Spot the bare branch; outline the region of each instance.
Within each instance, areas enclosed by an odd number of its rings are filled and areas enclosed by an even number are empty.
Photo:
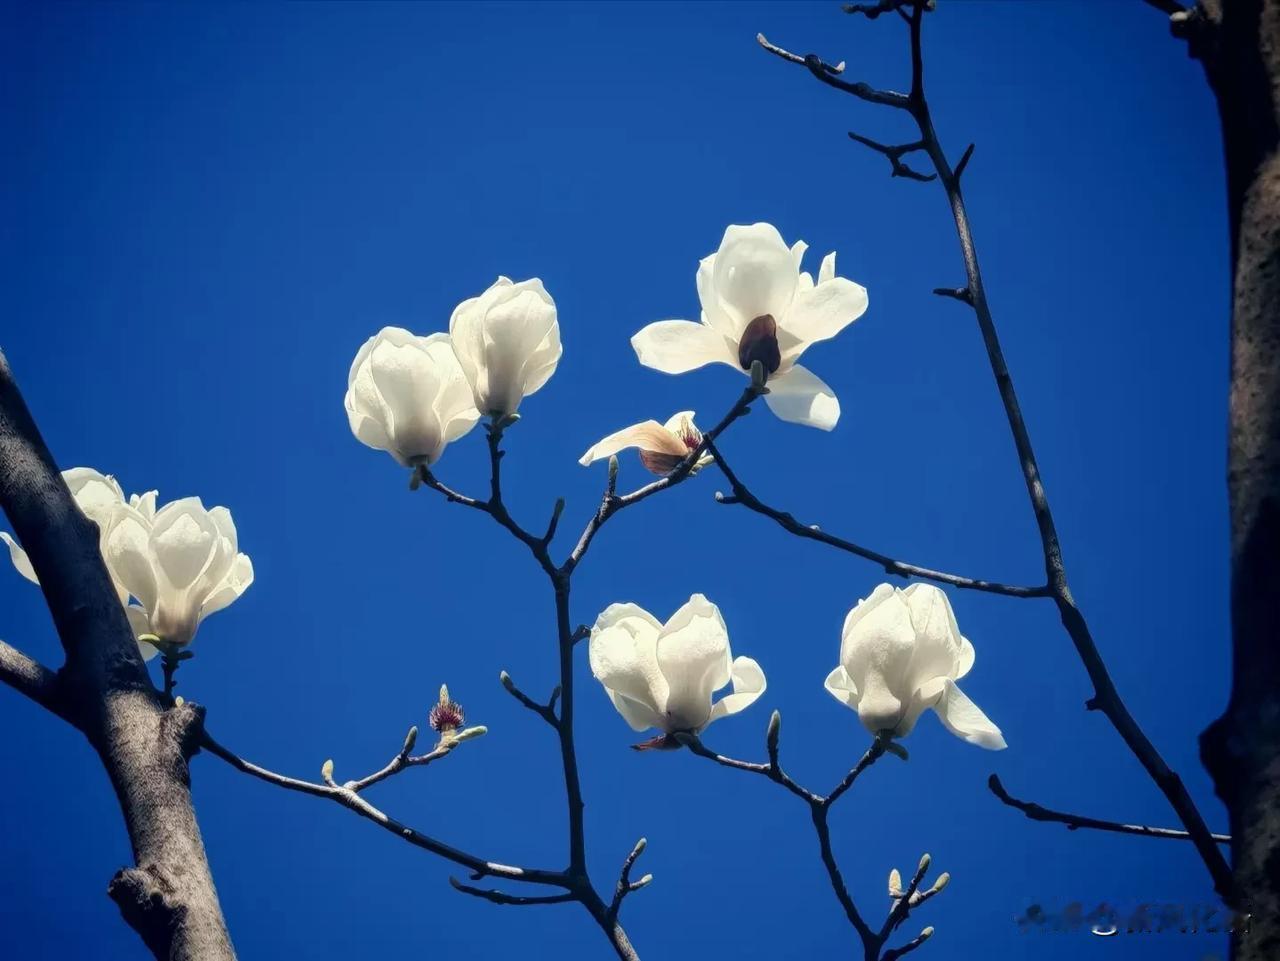
[[[555,713],[555,704],[561,693],[561,688],[558,684],[553,690],[547,704],[541,704],[535,701],[518,688],[505,670],[500,673],[500,680],[504,688],[525,707],[542,718],[553,727],[559,728],[559,720]]]
[[[953,299],[960,301],[971,306],[972,304],[972,295],[967,287],[953,288],[938,287],[931,291],[936,295]]]
[[[790,62],[806,66],[814,76],[822,82],[859,98],[865,101],[906,110],[909,103],[907,96],[894,91],[878,90],[863,82],[851,83],[838,79],[845,68],[843,63],[833,66],[823,61],[815,55],[801,56],[790,52],[769,42],[762,33],[757,35],[757,42],[768,52]]]
[[[1186,831],[1109,821],[1045,808],[1037,803],[1020,800],[1009,795],[997,775],[992,774],[988,781],[988,788],[1005,804],[1021,811],[1029,818],[1036,821],[1062,823],[1072,830],[1083,828],[1145,837],[1187,841],[1192,839],[1190,834]],[[1214,833],[1210,837],[1219,844],[1231,844],[1231,835]]]
[[[967,277],[968,302],[974,311],[1015,445],[1032,509],[1038,526],[1045,565],[1047,587],[1011,591],[998,586],[993,592],[1022,596],[1049,596],[1055,601],[1062,622],[1095,688],[1089,706],[1102,711],[1177,813],[1213,879],[1216,891],[1229,903],[1237,902],[1230,868],[1185,787],[1136,722],[1120,696],[1069,588],[1060,542],[1029,435],[987,301],[975,245],[958,177],[972,151],[968,151],[956,171],[952,169],[938,139],[924,89],[921,25],[927,2],[915,0],[910,5],[909,32],[912,73],[911,94],[900,102],[890,97],[892,105],[905,107],[916,122],[920,137],[946,194],[956,228]],[[825,73],[818,58],[799,58],[759,39],[768,51],[792,62],[803,63],[816,78],[864,100],[872,99],[849,84]],[[867,557],[870,553],[795,523],[791,517],[775,511],[759,510],[794,532]],[[992,589],[946,577],[933,577],[941,582],[978,589]],[[871,558],[885,563],[887,572],[895,573],[892,560],[879,555]],[[735,502],[748,503],[742,492],[734,487]]]
[[[448,881],[458,891],[501,905],[543,905],[578,901],[578,896],[572,891],[554,895],[530,896],[518,896],[491,889],[482,889],[465,884],[451,876]]]
[[[24,653],[0,640],[0,681],[27,697],[40,706],[59,716],[69,720],[59,696],[58,675]]]
[[[335,783],[319,784],[286,776],[244,760],[205,732],[200,739],[200,747],[242,772],[280,788],[331,800],[369,820],[408,843],[472,870],[477,877],[492,876],[508,880],[570,888],[571,883],[564,872],[506,865],[469,854],[435,839],[396,820],[372,805],[352,789]],[[331,778],[332,765],[326,764],[326,780]]]
[[[769,506],[756,497],[733,470],[714,443],[710,441],[707,446],[719,468],[731,486],[733,493],[729,496],[718,495],[717,500],[726,504],[739,504],[774,521],[785,530],[797,536],[822,543],[877,563],[890,575],[905,577],[915,577],[963,588],[1016,597],[1045,597],[1050,595],[1049,587],[1030,587],[976,579],[934,570],[894,559],[881,553],[823,531],[815,525],[805,525],[796,520],[792,515]]]
[[[624,861],[620,873],[613,898],[608,910],[608,916],[612,921],[617,918],[624,898],[629,894],[651,883],[653,876],[649,873],[633,883],[630,879],[630,873],[636,861],[646,848],[647,842],[646,838],[641,838]]]
[[[976,144],[970,143],[955,168],[954,173],[954,177],[957,182],[960,180],[975,150]]]
[[[411,728],[399,753],[383,768],[361,779],[347,782],[343,785],[344,789],[357,793],[410,767],[424,767],[448,755],[463,742],[486,734],[488,729],[483,726],[475,726],[450,733],[442,737],[436,748],[425,754],[415,756],[410,754],[416,740],[418,730],[416,726]]]
[[[936,179],[936,174],[923,174],[911,168],[901,160],[902,156],[911,152],[923,150],[924,144],[919,141],[902,145],[886,145],[862,136],[853,132],[849,132],[848,136],[855,141],[885,156],[891,162],[891,177],[902,177],[922,182],[928,182]]]
[[[932,936],[934,932],[934,928],[930,926],[923,929],[920,935],[911,941],[900,947],[885,952],[881,957],[881,961],[893,961],[913,951],[920,946]]]

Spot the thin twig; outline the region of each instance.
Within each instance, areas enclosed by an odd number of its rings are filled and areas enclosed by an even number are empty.
[[[201,736],[200,747],[229,764],[235,769],[281,788],[331,800],[351,810],[411,844],[472,870],[478,877],[489,876],[530,883],[570,888],[572,884],[565,872],[505,865],[466,853],[399,822],[378,809],[350,788],[334,784],[320,784],[286,776],[247,761],[223,746],[206,732]]]
[[[541,704],[535,701],[519,689],[506,671],[501,671],[500,680],[505,689],[520,703],[525,707],[542,718],[553,727],[559,727],[559,720],[555,713],[555,704],[561,693],[561,686],[555,686],[547,704]]]
[[[901,145],[885,145],[850,131],[848,136],[855,141],[885,156],[891,162],[891,176],[911,179],[920,182],[928,182],[936,179],[936,174],[922,174],[901,161],[903,155],[924,149],[924,144],[918,141]]]
[[[1187,831],[1110,821],[1049,809],[1039,804],[1018,799],[1009,795],[997,775],[992,774],[988,781],[989,790],[1005,804],[1021,811],[1029,818],[1038,821],[1065,824],[1070,831],[1083,828],[1155,838],[1186,841],[1193,839]],[[1212,839],[1218,844],[1231,844],[1230,834],[1211,834]]]
[[[649,873],[633,883],[630,879],[630,873],[636,861],[645,849],[648,841],[641,837],[623,863],[613,897],[608,910],[610,919],[617,919],[624,898],[629,894],[651,883],[653,876]]]
[[[872,561],[881,566],[890,576],[915,577],[957,587],[1014,597],[1045,597],[1051,595],[1048,586],[1030,587],[977,579],[935,570],[897,560],[879,552],[823,531],[816,525],[805,525],[795,519],[793,515],[765,504],[750,490],[727,462],[713,440],[707,446],[717,465],[731,486],[732,494],[718,496],[717,500],[724,504],[739,504],[774,521],[786,531],[802,538],[819,542]]]
[[[553,895],[531,896],[518,896],[491,889],[483,889],[468,885],[451,876],[449,880],[452,887],[460,892],[484,899],[496,904],[517,906],[553,904],[578,901],[577,895],[571,891]]]

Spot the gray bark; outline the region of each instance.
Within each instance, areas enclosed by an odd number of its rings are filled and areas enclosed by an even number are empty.
[[[1203,733],[1202,757],[1229,812],[1238,907],[1249,916],[1249,930],[1234,939],[1233,956],[1242,961],[1269,961],[1280,956],[1280,553],[1280,154],[1280,120],[1276,92],[1280,79],[1280,0],[1208,0],[1186,16],[1175,14],[1174,30],[1189,41],[1192,55],[1201,59],[1218,103],[1224,144],[1233,277],[1228,472],[1231,526],[1233,679],[1227,711]]]
[[[66,656],[66,663],[55,675],[9,649],[1,664],[3,680],[78,728],[95,748],[114,786],[133,849],[135,866],[116,873],[108,892],[157,959],[167,961],[229,961],[235,957],[212,880],[190,794],[188,760],[197,748],[202,724],[201,710],[191,705],[174,707],[151,683],[99,551],[97,527],[79,512],[18,390],[6,360],[0,354],[0,503],[39,577]]]

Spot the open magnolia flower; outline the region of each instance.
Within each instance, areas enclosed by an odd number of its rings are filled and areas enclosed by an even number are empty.
[[[123,492],[114,477],[86,467],[78,467],[63,471],[62,476],[75,502],[85,516],[98,526],[101,540],[106,522],[114,506],[125,503]],[[12,563],[20,574],[33,583],[39,583],[36,573],[26,553],[8,532],[0,532],[0,537],[8,546]],[[127,597],[128,592],[122,586],[113,572],[109,570],[122,603]],[[147,495],[154,501],[155,491]],[[136,502],[140,495],[132,495]]]
[[[469,432],[480,416],[447,334],[438,333],[423,337],[397,327],[385,327],[363,345],[352,363],[344,403],[352,432],[359,441],[372,448],[389,452],[402,466],[434,465],[448,444]]]
[[[1000,731],[954,682],[968,673],[976,658],[972,644],[961,635],[946,593],[930,584],[916,583],[902,590],[883,583],[848,613],[844,624],[839,665],[825,680],[826,690],[857,713],[864,726],[874,734],[909,735],[923,711],[933,709],[949,731],[971,743],[996,751],[1007,747]]]
[[[694,426],[694,411],[683,411],[675,414],[664,424],[649,420],[628,427],[607,436],[588,449],[578,462],[585,466],[629,448],[638,448],[640,460],[649,472],[665,476],[701,445],[702,433]],[[713,458],[708,454],[702,454],[691,472],[695,472],[710,463]]]
[[[474,405],[480,412],[500,419],[516,413],[523,398],[538,391],[554,373],[562,353],[556,306],[538,278],[516,283],[502,276],[480,296],[466,300],[456,307],[450,321],[450,335],[455,353],[473,393]]]
[[[137,636],[154,635],[162,647],[177,648],[190,644],[202,619],[234,602],[254,580],[251,558],[238,551],[237,534],[230,512],[223,506],[206,510],[198,497],[191,497],[169,503],[157,511],[143,503],[115,505],[105,527],[103,548],[108,567],[138,603],[125,608]],[[146,657],[156,652],[149,643],[141,643]]]
[[[747,657],[732,658],[727,630],[717,607],[700,594],[695,594],[664,624],[634,603],[612,604],[601,613],[592,629],[589,644],[590,668],[623,718],[636,732],[654,728],[668,735],[678,732],[698,733],[716,719],[739,712],[755,701],[766,688],[765,676],[756,661]],[[732,692],[713,704],[713,693],[732,681]],[[662,738],[640,747],[659,746]]]
[[[713,363],[724,363],[749,374],[754,360],[760,360],[767,374],[767,404],[781,419],[829,430],[835,426],[841,409],[829,386],[796,361],[811,344],[830,338],[865,312],[868,302],[866,289],[835,274],[835,253],[823,259],[817,282],[799,267],[807,246],[801,240],[788,249],[777,229],[766,223],[728,226],[718,251],[702,260],[697,273],[697,289],[702,308],[701,324],[682,320],[661,321],[644,327],[631,341],[642,365],[676,375]]]

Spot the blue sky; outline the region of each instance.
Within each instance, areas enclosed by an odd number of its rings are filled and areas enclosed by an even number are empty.
[[[551,593],[523,549],[483,517],[407,489],[402,470],[351,438],[341,405],[348,365],[361,342],[385,323],[430,333],[499,274],[542,277],[559,305],[565,358],[508,436],[509,502],[530,526],[565,496],[562,552],[596,505],[604,472],[575,463],[589,443],[625,424],[691,407],[714,423],[744,383],[721,366],[674,378],[638,366],[627,338],[648,321],[695,315],[694,269],[729,224],[768,220],[870,290],[867,315],[805,359],[840,394],[844,417],[831,435],[779,422],[761,408],[724,438],[724,451],[760,496],[822,527],[917,563],[1028,584],[1040,576],[1038,541],[998,399],[970,312],[928,292],[963,280],[951,223],[939,187],[889,179],[885,161],[847,141],[848,129],[885,141],[910,134],[904,117],[844,97],[758,50],[754,34],[850,64],[849,75],[888,87],[906,85],[905,35],[894,17],[851,21],[832,3],[596,5],[5,5],[0,33],[0,341],[57,458],[114,473],[125,487],[230,506],[258,579],[241,600],[203,625],[179,690],[208,706],[210,730],[231,748],[279,770],[314,778],[327,756],[349,777],[383,764],[444,682],[491,733],[440,764],[381,785],[370,799],[432,834],[502,861],[556,863],[563,848],[563,800],[554,742],[496,683],[502,668],[533,692],[555,683]],[[1224,442],[1228,276],[1217,121],[1201,73],[1142,3],[954,3],[928,18],[929,97],[952,157],[977,142],[965,183],[991,299],[1061,529],[1073,588],[1128,703],[1220,831],[1226,820],[1197,761],[1196,736],[1225,703],[1228,675]],[[875,766],[833,814],[835,848],[863,913],[881,916],[885,876],[929,851],[953,883],[909,924],[938,930],[919,958],[1202,958],[1225,949],[1215,937],[1020,936],[1011,919],[1033,902],[1211,902],[1209,880],[1188,845],[1068,832],[1021,819],[985,791],[994,770],[1015,794],[1105,817],[1171,825],[1164,801],[1101,717],[1082,710],[1090,688],[1049,603],[951,592],[961,626],[978,651],[965,691],[1004,729],[1010,749],[993,755],[959,742],[928,717],[910,737],[911,761]],[[633,735],[592,680],[579,649],[579,739],[592,873],[605,886],[639,835],[654,885],[628,900],[624,920],[644,958],[764,958],[851,953],[854,941],[824,878],[804,809],[777,787],[679,753],[632,753]],[[204,756],[193,762],[196,799],[220,893],[241,957],[502,959],[516,943],[532,957],[605,958],[606,945],[579,908],[503,909],[452,893],[448,867],[330,804],[265,787]],[[625,599],[667,616],[696,590],[721,606],[736,651],[761,661],[770,689],[755,706],[707,732],[713,748],[757,759],[770,709],[783,711],[784,758],[795,776],[819,791],[835,782],[866,746],[855,716],[823,692],[845,611],[881,581],[875,566],[790,537],[748,512],[712,502],[721,478],[713,471],[610,522],[575,581],[575,621]],[[0,839],[0,926],[14,958],[144,957],[103,890],[129,849],[105,776],[82,738],[13,694],[0,691],[0,822],[19,826]],[[59,649],[38,590],[0,570],[0,636],[53,664]],[[448,450],[437,471],[448,484],[479,492],[486,464],[479,431]],[[647,479],[628,457],[623,485]]]

